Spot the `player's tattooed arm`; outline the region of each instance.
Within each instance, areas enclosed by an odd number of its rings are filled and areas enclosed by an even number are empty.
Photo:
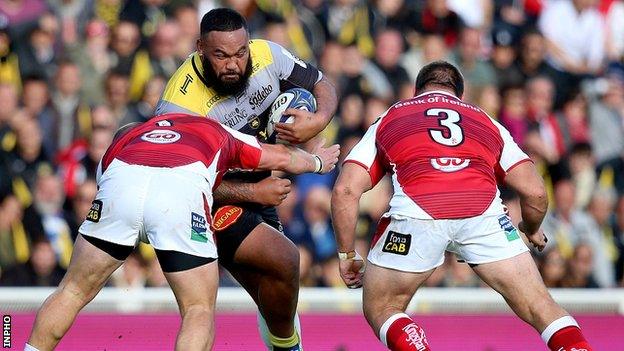
[[[223,204],[232,204],[246,202],[256,202],[254,194],[255,184],[253,183],[247,183],[236,181],[223,180],[213,194],[214,200],[216,203]]]

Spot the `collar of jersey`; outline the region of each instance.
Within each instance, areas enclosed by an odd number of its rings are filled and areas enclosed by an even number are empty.
[[[452,94],[445,91],[437,90],[433,90],[431,91],[427,91],[416,96],[414,97],[416,98],[423,97],[421,96],[432,94],[441,94],[446,95],[452,97],[456,99],[460,99],[458,97]]]
[[[199,55],[198,52],[194,52],[191,57],[191,63],[194,71],[199,78],[207,87],[211,87],[211,84],[208,83],[204,76],[203,71],[204,71],[203,64],[199,59]],[[199,63],[199,68],[196,64],[195,59],[197,56]]]

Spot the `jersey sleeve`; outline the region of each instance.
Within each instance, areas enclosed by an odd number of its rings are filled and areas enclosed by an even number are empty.
[[[518,146],[511,135],[507,129],[498,122],[492,119],[493,123],[498,129],[503,141],[503,148],[501,152],[500,157],[498,161],[498,165],[505,174],[518,164],[531,160],[527,154]]]
[[[297,57],[280,45],[272,42],[268,42],[273,57],[275,70],[279,79],[284,82],[312,91],[316,83],[321,80],[322,74],[317,68]]]
[[[227,165],[230,169],[234,168],[247,169],[252,170],[258,168],[263,149],[257,139],[253,136],[242,133],[223,125],[222,126],[228,134],[228,149],[229,161]]]
[[[378,149],[376,143],[377,131],[381,121],[378,121],[370,126],[364,136],[354,147],[345,159],[344,163],[354,163],[364,168],[370,175],[372,186],[376,185],[383,177],[386,172],[386,164],[385,159]]]

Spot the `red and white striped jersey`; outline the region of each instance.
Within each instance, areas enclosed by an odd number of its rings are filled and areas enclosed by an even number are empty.
[[[101,170],[103,174],[114,159],[118,159],[128,164],[169,168],[184,168],[202,175],[209,181],[213,188],[218,185],[224,172],[230,169],[255,169],[259,165],[262,149],[259,143],[255,137],[238,132],[209,119],[200,118],[190,115],[173,113],[155,117],[129,131],[110,145],[101,162]]]
[[[364,137],[352,150],[345,161],[359,164],[369,172],[373,186],[387,173],[391,173],[394,189],[388,214],[420,219],[453,219],[468,218],[484,214],[497,214],[503,211],[497,184],[511,168],[525,161],[530,161],[529,157],[520,149],[506,129],[480,109],[446,92],[432,91],[397,103],[388,109],[368,130]]]

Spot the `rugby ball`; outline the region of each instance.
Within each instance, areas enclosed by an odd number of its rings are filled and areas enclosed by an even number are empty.
[[[283,113],[286,109],[291,108],[300,109],[312,112],[316,112],[317,106],[316,100],[312,93],[305,89],[299,88],[292,88],[281,93],[275,100],[269,110],[269,118],[267,126],[267,136],[271,137],[274,132],[275,124],[280,123],[292,123],[294,119],[293,116],[283,115]]]

